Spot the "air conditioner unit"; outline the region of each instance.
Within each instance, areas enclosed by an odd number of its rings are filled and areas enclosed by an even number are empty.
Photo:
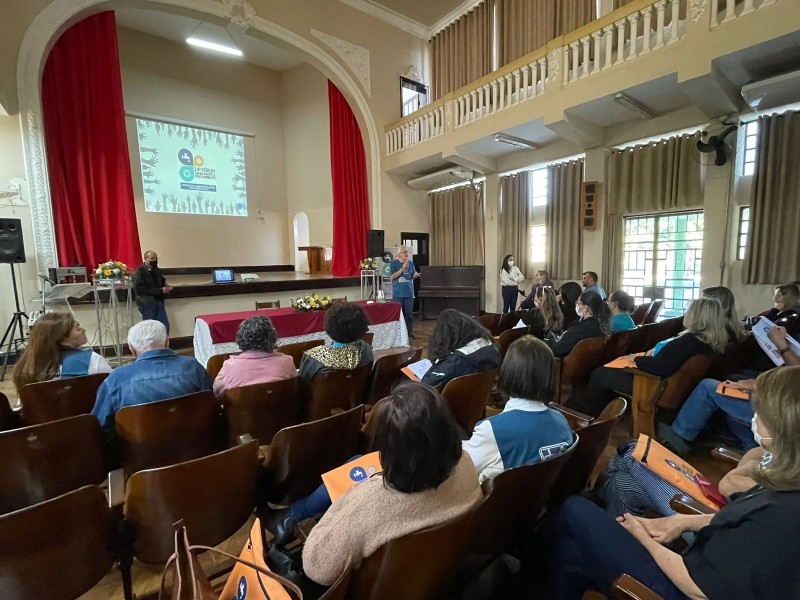
[[[474,177],[474,172],[464,167],[454,166],[442,170],[419,177],[408,180],[406,184],[415,189],[426,190],[428,191],[449,185],[465,182]]]
[[[800,98],[800,71],[794,71],[743,86],[741,90],[742,96],[749,106],[757,110],[763,110],[797,102]]]

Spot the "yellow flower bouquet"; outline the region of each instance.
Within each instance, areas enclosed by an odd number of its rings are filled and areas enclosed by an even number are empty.
[[[296,311],[301,312],[319,310],[325,310],[329,308],[333,305],[333,301],[329,295],[321,295],[317,293],[312,293],[292,300],[291,305]]]
[[[126,278],[130,276],[129,268],[123,263],[119,261],[110,260],[101,264],[94,270],[94,279],[109,279],[118,280]]]

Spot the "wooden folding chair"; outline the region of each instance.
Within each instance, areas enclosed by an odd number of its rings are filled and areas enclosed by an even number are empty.
[[[368,331],[363,335],[361,339],[371,346],[372,346],[374,339],[374,332]]]
[[[12,409],[10,402],[5,394],[0,393],[0,432],[9,430],[15,428],[20,427],[22,423],[19,414]]]
[[[638,304],[631,315],[632,319],[637,326],[641,326],[644,322],[644,320],[653,302]]]
[[[643,324],[648,324],[655,323],[658,316],[664,304],[664,300],[654,300],[651,305],[644,319]]]
[[[615,600],[664,600],[660,595],[654,592],[631,576],[624,574],[615,580],[612,586],[612,595]]]
[[[498,327],[500,322],[501,316],[499,313],[486,313],[476,318],[478,319],[476,320],[491,333],[490,334],[494,336],[498,334]]]
[[[599,336],[582,340],[576,344],[568,355],[560,359],[556,364],[557,369],[560,364],[559,378],[559,384],[556,391],[557,395],[557,401],[562,404],[567,404],[571,398],[577,397],[586,387],[590,378],[592,371],[603,364],[603,355],[602,350],[605,343],[605,337]]]
[[[221,370],[224,363],[229,357],[240,353],[222,353],[224,354],[213,355],[209,357],[206,366],[206,370],[212,382],[215,380]]]
[[[23,422],[27,425],[34,425],[84,414],[89,414],[94,406],[98,389],[107,376],[107,372],[85,376],[27,384],[20,391],[20,398]]]
[[[498,369],[493,369],[488,371],[456,377],[447,383],[442,391],[442,397],[450,409],[456,421],[466,435],[470,436],[477,422],[484,417],[487,400],[496,380]]]
[[[228,426],[228,439],[230,445],[235,445],[240,435],[249,434],[263,445],[269,444],[276,433],[281,429],[300,423],[302,404],[297,377],[285,380],[269,383],[258,384],[227,390],[223,402],[223,410]]]
[[[345,600],[347,596],[352,570],[352,559],[348,558],[341,574],[319,599],[320,600]]]
[[[310,349],[317,346],[323,345],[324,340],[320,339],[311,340],[278,346],[277,351],[292,357],[296,368],[299,369],[303,354]]]
[[[518,339],[528,334],[527,333],[527,328],[518,328],[514,329],[509,329],[502,332],[497,339],[497,343],[502,357],[504,358],[511,344]]]
[[[401,369],[416,361],[415,357],[422,348],[410,348],[399,353],[389,354],[376,359],[372,367],[372,371],[365,390],[364,401],[368,404],[373,404],[387,395],[395,384],[407,378],[402,374]]]
[[[372,365],[368,364],[352,369],[337,369],[318,372],[306,385],[304,396],[304,421],[311,421],[331,416],[337,411],[345,411],[362,404],[367,381],[372,371]]]

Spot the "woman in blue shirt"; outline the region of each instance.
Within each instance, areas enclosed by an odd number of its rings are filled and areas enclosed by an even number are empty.
[[[629,314],[633,311],[635,307],[633,298],[626,292],[619,290],[612,293],[605,301],[608,306],[612,315],[610,321],[610,332],[612,333],[631,330],[637,327]]]
[[[414,288],[413,280],[419,277],[414,264],[410,259],[408,250],[406,246],[402,246],[399,251],[395,260],[393,260],[390,266],[391,273],[389,278],[392,284],[392,300],[400,303],[407,328],[409,339],[415,339],[413,332],[413,310]]]

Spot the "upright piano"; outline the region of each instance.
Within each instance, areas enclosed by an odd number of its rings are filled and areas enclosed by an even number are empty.
[[[423,319],[436,319],[441,312],[448,308],[456,309],[472,316],[480,315],[481,282],[483,274],[483,266],[425,266],[420,268],[420,285],[419,296],[421,303],[421,314]]]

